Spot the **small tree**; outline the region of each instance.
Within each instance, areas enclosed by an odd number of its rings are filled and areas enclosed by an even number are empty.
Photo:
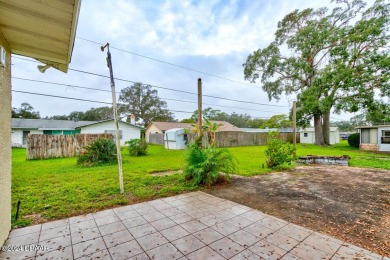
[[[291,144],[287,143],[283,143],[283,141],[278,138],[278,132],[270,132],[269,134],[268,132],[267,144],[268,146],[265,152],[267,166],[270,168],[274,168],[278,166],[286,163],[291,164],[291,162],[295,159],[294,155],[295,149]]]

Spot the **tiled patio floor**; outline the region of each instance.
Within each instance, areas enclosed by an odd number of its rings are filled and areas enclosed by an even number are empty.
[[[165,259],[310,259],[382,259],[382,257],[371,252],[328,236],[323,235],[233,202],[221,199],[199,191],[181,195],[113,209],[29,227],[12,231],[5,245],[38,245],[44,247],[44,250],[30,251],[3,251],[0,255],[0,259]]]

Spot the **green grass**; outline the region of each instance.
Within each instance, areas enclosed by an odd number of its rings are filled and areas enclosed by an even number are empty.
[[[25,155],[25,149],[13,149],[12,195],[13,215],[18,200],[21,200],[20,217],[17,222],[13,222],[14,226],[28,225],[31,221],[28,215],[41,216],[44,220],[58,219],[111,207],[127,204],[135,199],[142,200],[173,195],[192,189],[190,183],[186,182],[182,174],[167,176],[150,176],[150,172],[164,171],[181,169],[184,161],[185,151],[166,150],[161,146],[151,145],[147,156],[139,157],[129,157],[127,149],[123,149],[123,166],[125,195],[119,195],[118,173],[116,165],[89,167],[76,166],[77,158],[68,158],[41,160],[33,160],[27,161]],[[350,147],[344,142],[335,146],[323,147],[297,144],[297,155],[333,155],[338,156],[347,154],[351,156],[350,166],[390,169],[390,155],[362,152],[355,148]],[[262,164],[266,165],[264,152],[267,146],[253,146],[228,148],[238,161],[238,175],[250,176],[271,172],[266,167],[262,168]]]

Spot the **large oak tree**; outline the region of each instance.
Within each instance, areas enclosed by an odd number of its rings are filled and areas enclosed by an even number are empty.
[[[300,123],[307,124],[309,120],[314,119],[315,134],[315,143],[321,145],[329,142],[330,113],[332,109],[337,113],[342,111],[355,112],[362,109],[370,109],[377,101],[378,96],[383,97],[390,95],[390,88],[389,84],[390,72],[389,43],[390,5],[388,1],[378,0],[370,7],[366,9],[366,4],[360,0],[338,0],[336,8],[329,12],[328,8],[297,10],[287,15],[279,22],[275,36],[275,40],[263,49],[259,49],[248,57],[244,66],[245,79],[255,83],[259,79],[263,84],[263,90],[267,92],[270,99],[280,99],[282,94],[290,95],[297,94],[297,113]]]

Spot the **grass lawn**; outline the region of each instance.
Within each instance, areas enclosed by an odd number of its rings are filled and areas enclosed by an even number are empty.
[[[182,169],[185,151],[178,151],[166,150],[161,146],[151,145],[147,156],[141,157],[129,157],[127,150],[123,148],[123,166],[125,195],[119,195],[117,165],[99,166],[91,168],[76,166],[76,158],[68,158],[26,161],[25,149],[13,149],[12,190],[13,220],[15,215],[17,201],[21,199],[20,216],[17,222],[13,222],[14,226],[28,225],[32,222],[63,218],[84,213],[97,211],[102,209],[135,202],[141,200],[167,196],[193,189],[181,174],[166,176],[150,176],[150,172]],[[361,152],[355,148],[351,148],[344,142],[338,145],[323,148],[312,145],[297,145],[297,155],[342,155],[347,154],[351,156],[350,165],[354,166],[390,169],[390,155]],[[261,165],[266,163],[264,153],[266,146],[228,148],[238,161],[238,174],[248,176],[266,173],[271,171]]]

